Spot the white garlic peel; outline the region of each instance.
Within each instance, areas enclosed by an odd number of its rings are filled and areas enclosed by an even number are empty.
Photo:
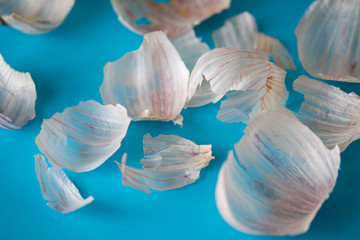
[[[134,120],[148,120],[171,121],[177,124],[182,124],[182,117],[180,114],[185,104],[187,96],[187,89],[189,76],[189,72],[176,49],[163,32],[153,32],[144,35],[144,40],[139,50],[128,53],[116,62],[111,62],[106,65],[104,69],[104,73],[105,77],[100,89],[101,95],[105,104],[121,104],[126,108],[130,117]]]
[[[259,115],[250,122],[241,141],[234,145],[234,150],[229,153],[228,158],[221,168],[216,188],[216,202],[221,215],[231,226],[242,232],[259,235],[296,235],[306,232],[317,212],[334,188],[338,173],[340,162],[340,154],[338,146],[330,151],[315,134],[286,110],[265,112]]]
[[[61,168],[65,168],[75,172],[81,172],[93,170],[99,166],[109,158],[120,146],[122,140],[125,136],[131,120],[127,115],[126,109],[120,105],[102,105],[92,100],[81,103],[75,107],[67,108],[61,113],[57,113],[51,118],[43,121],[40,132],[35,141],[39,149],[46,157],[52,165]]]
[[[320,137],[326,146],[331,149],[338,145],[341,151],[344,151],[350,143],[360,138],[360,97],[354,93],[348,94],[335,87],[322,82],[302,76],[293,82],[294,90],[303,94],[305,99],[300,108],[298,118],[316,134]]]
[[[200,170],[207,166],[214,157],[212,157],[211,145],[198,145],[191,141],[174,135],[160,135],[152,138],[150,134],[146,134],[143,140],[145,157],[140,161],[144,169],[137,169],[132,167],[126,166],[126,154],[123,156],[122,163],[117,163],[123,175],[122,179],[123,185],[128,185],[145,192],[150,193],[150,188],[156,190],[161,191],[179,188],[195,182],[200,177]]]
[[[296,29],[296,34],[298,41],[298,49],[300,61],[306,70],[312,75],[324,79],[351,82],[360,82],[360,64],[359,60],[360,52],[360,1],[356,0],[320,0],[314,2],[308,9],[300,21]]]
[[[35,169],[37,177],[41,190],[42,195],[44,199],[48,201],[47,205],[57,211],[63,213],[67,213],[72,212],[82,207],[91,203],[95,199],[91,196],[85,199],[83,199],[78,190],[75,186],[68,178],[62,169],[54,167],[48,167],[44,156],[40,154],[35,155]]]
[[[58,27],[65,19],[74,5],[75,0],[5,0],[1,0],[5,2],[4,6],[0,1],[0,21],[4,24],[12,27],[16,29],[25,33],[34,34],[40,34],[48,32]]]
[[[18,129],[27,124],[31,120],[35,117],[35,110],[36,92],[35,85],[29,73],[22,73],[14,70],[5,62],[3,58],[0,53],[0,123],[0,127],[7,129]]]
[[[256,20],[249,12],[244,12],[234,17],[233,17],[226,21],[224,26],[213,33],[213,37],[215,44],[217,48],[226,47],[230,47],[234,49],[245,51],[252,51],[256,49],[260,49],[268,54],[273,57],[274,63],[283,68],[288,69],[295,70],[296,67],[291,56],[283,44],[278,40],[262,33],[258,32]]]

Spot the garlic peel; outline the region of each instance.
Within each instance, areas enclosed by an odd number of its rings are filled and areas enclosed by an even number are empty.
[[[63,213],[67,213],[72,212],[82,207],[91,203],[95,199],[91,196],[85,199],[83,199],[78,190],[75,186],[68,178],[62,169],[54,167],[48,167],[44,156],[40,154],[35,155],[35,169],[38,181],[40,185],[42,195],[44,199],[48,201],[47,205],[57,211]]]

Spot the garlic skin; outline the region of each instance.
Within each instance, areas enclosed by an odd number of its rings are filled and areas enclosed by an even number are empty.
[[[63,171],[64,170],[54,167],[48,167],[44,156],[38,153],[35,157],[35,169],[37,177],[41,190],[42,195],[44,199],[48,201],[47,205],[53,209],[59,212],[63,213],[67,213],[72,212],[91,203],[95,199],[91,196],[85,199],[83,199],[75,185],[71,182]]]
[[[122,173],[123,177],[122,179],[123,185],[131,186],[146,193],[150,193],[150,188],[155,190],[162,191],[179,188],[195,182],[200,176],[200,170],[207,166],[214,157],[212,157],[211,145],[198,145],[193,142],[175,135],[160,135],[152,138],[150,134],[146,134],[143,140],[145,157],[140,161],[144,169],[137,169],[132,167],[126,166],[126,162],[127,154],[124,155],[121,164],[116,162]]]
[[[216,188],[216,201],[219,212],[226,222],[238,230],[249,234],[264,235],[296,235],[306,232],[317,212],[334,188],[340,164],[340,154],[338,146],[330,151],[315,134],[286,110],[279,111],[269,111],[258,116],[251,121],[245,131],[245,135],[234,147],[234,151],[230,151],[227,159],[220,171]]]
[[[273,57],[274,63],[282,68],[287,69],[295,70],[296,67],[291,56],[285,47],[280,41],[265,34],[258,32],[257,25],[255,18],[248,12],[244,12],[234,17],[233,17],[226,21],[224,26],[217,30],[213,33],[213,37],[215,44],[216,48],[226,47],[230,47],[237,50],[246,51],[253,51],[256,49],[260,49],[269,55]]]
[[[360,51],[360,1],[356,0],[320,0],[314,2],[308,9],[300,21],[295,31],[298,41],[298,50],[300,60],[304,67],[312,76],[328,80],[333,80],[351,82],[360,82],[360,65],[359,61]]]
[[[141,46],[138,50],[126,54],[121,58],[115,62],[107,63],[104,69],[104,80],[101,86],[100,91],[104,104],[121,104],[126,108],[129,116],[135,121],[142,120],[172,121],[176,124],[182,124],[182,117],[180,113],[186,103],[189,72],[176,49],[163,32],[153,32],[144,35],[144,40]]]
[[[4,24],[16,29],[25,33],[32,34],[40,34],[48,32],[58,27],[65,19],[74,5],[75,0],[0,0],[0,23]]]
[[[199,24],[200,22],[221,11],[230,7],[231,0],[170,0],[169,3],[158,3],[153,0],[111,0],[112,5],[120,20],[126,27],[135,32],[141,34],[156,31],[165,31],[170,38],[179,31],[179,30]]]
[[[344,151],[350,143],[360,138],[360,97],[353,92],[348,94],[335,87],[319,81],[302,76],[300,76],[293,84],[294,90],[304,95],[304,100],[298,113],[298,118],[317,135],[318,135],[326,146],[331,149],[338,145],[341,151]]]
[[[5,62],[3,58],[0,53],[0,100],[1,98],[0,107],[0,127],[7,129],[19,129],[26,124],[31,120],[35,118],[35,112],[36,92],[35,85],[29,73],[22,73],[14,70]]]
[[[65,109],[62,113],[57,113],[51,118],[43,121],[40,132],[35,141],[39,149],[46,157],[53,166],[60,168],[65,168],[75,172],[81,172],[93,170],[99,166],[109,158],[120,146],[122,140],[125,136],[131,120],[127,115],[126,109],[119,104],[115,106],[109,105],[102,105],[92,100],[81,102],[78,106]]]

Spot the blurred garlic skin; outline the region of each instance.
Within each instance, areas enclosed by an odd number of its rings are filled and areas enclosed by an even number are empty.
[[[29,73],[22,73],[14,70],[5,62],[3,58],[0,53],[0,123],[0,127],[7,129],[19,129],[26,124],[35,117],[35,112],[36,92],[35,85]]]
[[[7,25],[20,31],[25,33],[32,34],[40,34],[49,32],[61,25],[69,13],[73,6],[76,0],[0,0],[0,24]]]
[[[170,38],[179,31],[179,30],[199,24],[202,21],[221,11],[230,7],[231,0],[170,0],[169,3],[158,3],[153,0],[111,0],[112,5],[120,20],[126,27],[135,32],[141,34],[156,31],[165,31]]]
[[[176,49],[163,32],[152,32],[144,35],[144,40],[141,46],[138,50],[126,54],[121,58],[115,62],[107,63],[104,69],[104,80],[101,86],[100,91],[104,104],[121,104],[126,108],[129,116],[134,120],[147,120],[172,121],[176,124],[182,125],[182,117],[180,113],[185,104],[187,96],[187,89],[189,77],[189,72]]]
[[[230,151],[227,159],[220,171],[216,188],[216,201],[218,209],[224,220],[237,230],[250,234],[263,235],[297,235],[306,232],[317,212],[334,188],[340,164],[340,154],[338,146],[330,151],[315,134],[286,110],[270,111],[259,115],[250,122],[242,139],[234,147],[234,151]]]
[[[297,27],[296,32],[298,43],[299,58],[304,67],[309,73],[315,77],[324,79],[351,82],[360,82],[360,65],[359,61],[360,51],[360,1],[356,0],[320,0],[314,2],[308,9],[300,21]]]
[[[265,34],[258,32],[257,24],[255,19],[249,12],[244,12],[234,17],[233,17],[226,21],[224,26],[217,30],[213,33],[213,37],[215,44],[216,48],[229,47],[237,50],[246,51],[253,51],[256,49],[260,49],[269,55],[273,57],[275,64],[282,68],[287,69],[295,70],[296,67],[291,56],[285,47],[280,41]]]
[[[331,149],[338,145],[341,151],[344,151],[350,143],[360,138],[360,97],[353,92],[348,94],[335,87],[319,81],[308,78],[305,76],[300,76],[293,84],[294,90],[303,94],[305,99],[298,113],[298,118],[316,134],[318,135],[326,146]]]
[[[126,109],[120,105],[103,105],[92,100],[81,102],[78,106],[65,109],[62,113],[57,113],[51,118],[43,121],[40,132],[35,141],[39,149],[46,157],[53,166],[60,168],[65,168],[75,172],[81,172],[93,170],[99,166],[109,158],[120,146],[122,140],[125,136],[131,120],[127,115]]]
[[[122,163],[117,163],[122,173],[123,177],[122,179],[123,185],[128,185],[145,192],[150,193],[150,188],[155,190],[162,191],[179,188],[195,182],[200,176],[200,171],[209,164],[209,162],[215,157],[212,157],[211,145],[198,145],[191,141],[174,135],[160,135],[152,138],[150,134],[146,134],[143,140],[145,157],[140,161],[144,169],[137,169],[132,167],[126,166],[126,154],[123,156]]]
[[[54,167],[48,167],[44,156],[38,153],[35,157],[35,169],[37,177],[41,190],[42,195],[44,199],[48,201],[47,205],[53,209],[59,212],[63,213],[67,213],[72,212],[91,203],[95,199],[91,196],[84,200],[75,186],[68,178],[62,169]]]

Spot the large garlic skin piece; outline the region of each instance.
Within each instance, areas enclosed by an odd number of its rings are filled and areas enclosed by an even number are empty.
[[[300,76],[293,84],[294,90],[303,94],[305,99],[298,113],[298,118],[316,134],[317,134],[328,148],[331,149],[338,145],[341,151],[344,151],[350,143],[360,138],[360,97],[353,92],[348,94],[335,87],[319,81],[308,78],[305,76]]]
[[[48,32],[56,28],[63,22],[75,3],[75,0],[0,0],[0,23],[6,25],[10,26],[16,29],[25,33],[32,34],[40,34]]]
[[[360,1],[356,0],[320,0],[313,3],[306,12],[298,24],[296,31],[298,42],[299,57],[304,67],[311,75],[324,79],[351,82],[360,82],[360,64],[359,60],[360,52]]]
[[[225,9],[230,7],[231,0],[171,0],[167,3],[160,3],[153,0],[111,0],[112,5],[120,20],[125,26],[136,33],[143,34],[154,31],[165,31],[168,35],[170,37],[180,30],[186,27],[190,27],[198,24],[202,21],[208,18],[214,14],[218,13]]]
[[[134,120],[148,120],[171,121],[177,124],[182,124],[182,117],[180,113],[186,103],[189,72],[176,49],[163,32],[153,32],[144,35],[144,40],[140,48],[136,51],[125,54],[122,58],[116,61],[106,64],[104,71],[105,77],[100,89],[101,94],[104,104],[121,104],[126,108],[130,117]]]
[[[0,127],[7,129],[18,129],[27,124],[29,120],[32,120],[35,116],[35,110],[36,92],[35,85],[29,73],[22,73],[14,70],[5,62],[3,58],[0,53]]]
[[[53,166],[60,168],[65,168],[75,172],[81,172],[93,170],[99,166],[109,158],[120,146],[122,140],[125,136],[131,120],[127,115],[126,109],[120,105],[102,105],[92,100],[81,102],[78,106],[65,109],[62,113],[57,113],[51,118],[43,121],[39,135],[36,138],[36,143],[39,149],[46,157]]]
[[[227,223],[238,230],[246,233],[260,235],[296,235],[306,232],[317,212],[334,188],[338,173],[340,162],[339,148],[335,146],[334,150],[329,150],[315,134],[286,110],[279,111],[269,111],[258,116],[250,122],[241,141],[234,145],[234,151],[230,151],[227,159],[220,171],[216,188],[216,202],[220,213]]]

